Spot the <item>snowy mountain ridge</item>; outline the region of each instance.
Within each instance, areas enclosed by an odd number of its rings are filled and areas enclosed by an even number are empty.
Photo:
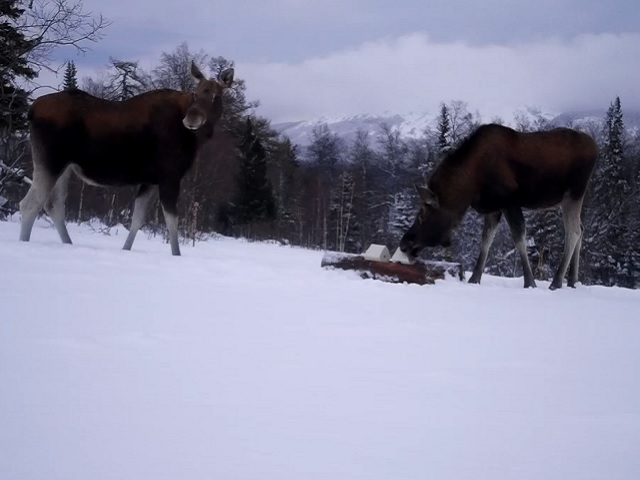
[[[314,128],[324,124],[328,127],[331,132],[343,138],[348,142],[352,141],[359,130],[367,132],[374,146],[384,124],[398,130],[403,139],[415,139],[421,137],[427,129],[435,130],[437,123],[438,111],[432,112],[418,112],[371,114],[365,113],[340,117],[321,116],[315,119],[274,124],[273,126],[280,134],[285,135],[295,144],[302,146],[308,146],[312,141]],[[528,121],[532,123],[538,120],[547,121],[557,126],[573,125],[577,127],[590,123],[600,123],[605,115],[605,111],[593,110],[556,113],[544,112],[534,108],[524,108],[515,112],[512,118],[501,118],[503,123],[510,126],[514,126],[520,121]],[[640,130],[640,111],[623,112],[625,125],[630,132],[634,134]],[[480,123],[489,123],[497,119],[480,117]],[[479,117],[474,113],[474,119]]]
[[[419,138],[427,128],[435,125],[437,112],[410,112],[405,114],[390,113],[382,114],[370,114],[366,113],[341,117],[331,117],[323,116],[316,119],[282,123],[273,125],[278,132],[289,137],[294,144],[305,146],[311,143],[313,136],[313,129],[324,123],[332,132],[349,141],[355,137],[358,130],[368,132],[373,141],[382,130],[382,125],[386,124],[395,129],[399,130],[402,138]]]

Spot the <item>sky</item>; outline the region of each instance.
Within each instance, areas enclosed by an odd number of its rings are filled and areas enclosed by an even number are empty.
[[[484,276],[479,286],[450,277],[433,285],[394,284],[360,278],[356,272],[320,269],[324,252],[222,237],[183,245],[183,257],[173,257],[162,237],[139,232],[131,252],[121,250],[127,232],[122,225],[68,224],[74,245],[62,245],[54,228],[43,218],[37,221],[30,243],[18,242],[18,217],[0,223],[0,263],[4,280],[0,293],[0,479],[7,480],[568,480],[594,479],[633,480],[640,478],[640,348],[640,290],[584,285],[552,291],[540,280],[538,289],[524,289],[522,279]]]
[[[505,0],[437,0],[428,2],[409,0],[380,1],[376,0],[250,0],[239,2],[179,2],[159,0],[83,0],[84,10],[105,16],[111,23],[102,39],[80,58],[68,51],[57,53],[59,59],[72,55],[81,75],[91,75],[105,67],[111,57],[138,61],[145,70],[156,65],[162,52],[171,52],[184,41],[194,53],[202,49],[211,56],[222,56],[235,62],[237,77],[246,80],[248,98],[262,103],[256,113],[279,122],[368,113],[435,112],[442,101],[461,100],[487,118],[506,115],[524,107],[534,107],[550,113],[594,109],[604,111],[615,97],[620,95],[624,109],[640,110],[640,3],[635,0],[543,0],[532,2]]]

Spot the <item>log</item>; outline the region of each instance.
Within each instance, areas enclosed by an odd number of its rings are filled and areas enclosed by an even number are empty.
[[[462,281],[465,275],[461,264],[453,262],[446,262],[417,260],[411,264],[367,260],[361,255],[332,252],[326,252],[322,258],[321,267],[331,269],[351,270],[356,272],[363,278],[369,278],[394,283],[409,283],[422,285],[429,284],[434,284],[436,280],[443,279],[448,275],[452,275]]]

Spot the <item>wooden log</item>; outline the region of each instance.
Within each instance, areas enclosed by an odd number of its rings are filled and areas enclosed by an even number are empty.
[[[363,278],[370,278],[393,283],[410,283],[422,285],[435,283],[435,280],[444,279],[447,274],[456,277],[460,280],[464,280],[464,271],[460,263],[417,260],[414,264],[405,264],[393,262],[385,262],[366,260],[362,255],[328,252],[322,257],[321,267],[331,269],[339,269],[356,271]]]

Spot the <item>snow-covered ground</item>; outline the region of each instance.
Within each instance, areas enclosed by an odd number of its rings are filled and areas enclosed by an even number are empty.
[[[548,291],[543,281],[537,290],[523,290],[521,279],[484,278],[481,286],[463,284],[452,278],[432,286],[396,285],[360,278],[353,273],[320,269],[321,252],[222,238],[183,247],[183,258],[171,257],[169,246],[140,233],[132,252],[120,251],[126,232],[121,228],[107,236],[85,227],[69,226],[75,245],[62,245],[53,229],[39,220],[29,243],[18,243],[18,222],[0,222],[0,480],[423,480],[427,479],[636,480],[640,477],[640,291],[595,287]]]

